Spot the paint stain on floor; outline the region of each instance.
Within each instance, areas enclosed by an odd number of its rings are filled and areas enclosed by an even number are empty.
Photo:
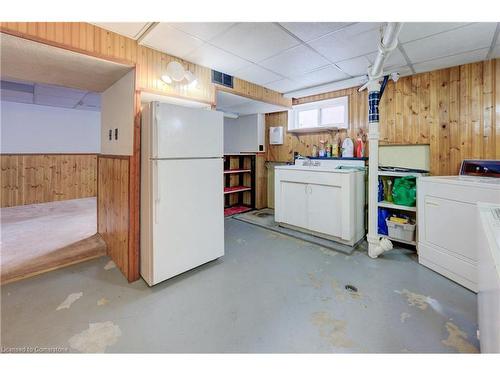
[[[446,322],[445,326],[448,332],[448,337],[446,340],[442,340],[443,345],[456,349],[460,353],[478,353],[478,349],[467,340],[468,337],[466,333],[459,328],[458,326],[451,322]]]
[[[108,302],[109,304],[109,300],[106,298],[104,297],[100,299],[97,302],[97,306],[102,306],[107,304]]]
[[[338,281],[337,280],[333,280],[331,284],[332,286],[332,288],[335,294],[335,298],[342,301],[345,300],[345,295],[344,291],[340,286]]]
[[[105,266],[104,265],[104,270],[109,270],[115,268],[116,268],[116,264],[111,260],[110,261],[109,260]]]
[[[236,238],[236,242],[239,244],[245,244],[246,242],[246,240],[241,238],[238,238],[237,240]]]
[[[80,352],[87,353],[104,353],[107,347],[115,344],[121,335],[121,331],[118,325],[116,325],[111,321],[105,321],[107,322],[89,323],[89,328],[73,336],[69,340],[70,347]]]
[[[322,281],[317,278],[313,273],[308,273],[308,277],[311,284],[315,289],[320,289],[322,286]]]
[[[338,320],[332,317],[326,312],[316,312],[312,314],[311,320],[313,324],[319,328],[320,336],[328,340],[331,345],[337,347],[349,348],[353,346],[353,343],[347,336],[346,330],[347,326],[347,322],[342,320]]]
[[[401,323],[405,323],[406,320],[411,317],[411,314],[410,314],[406,312],[402,312],[400,315],[400,319]]]
[[[74,302],[83,296],[83,292],[78,292],[80,293],[73,293],[69,294],[66,298],[56,309],[56,311],[63,309],[69,309]]]
[[[420,309],[420,310],[424,310],[427,309],[428,305],[428,301],[429,297],[424,295],[415,293],[410,291],[406,289],[401,290],[403,291],[395,290],[395,292],[402,295],[406,297],[409,306],[414,306]]]

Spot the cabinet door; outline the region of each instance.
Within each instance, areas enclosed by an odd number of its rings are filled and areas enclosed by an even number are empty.
[[[309,184],[307,189],[308,191],[308,218],[309,224],[308,229],[333,236],[342,237],[342,209],[341,188],[338,186],[334,186]]]
[[[281,184],[281,193],[280,204],[282,212],[281,219],[282,222],[299,227],[307,228],[307,184],[283,181]]]

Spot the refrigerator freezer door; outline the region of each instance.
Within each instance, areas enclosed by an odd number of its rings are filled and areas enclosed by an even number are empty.
[[[215,259],[224,255],[223,186],[223,159],[189,159],[187,160],[159,160],[153,162],[156,166],[156,187],[152,193],[157,195],[152,199],[153,209],[153,247],[152,266],[153,276],[152,280],[146,280],[151,284],[155,284]]]
[[[222,157],[223,153],[223,113],[210,110],[191,108],[168,104],[155,102],[153,110],[154,115],[152,137],[151,141],[152,145],[152,158],[166,159],[169,158],[191,158]]]

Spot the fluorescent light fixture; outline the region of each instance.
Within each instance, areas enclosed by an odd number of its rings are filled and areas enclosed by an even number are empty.
[[[288,98],[297,98],[320,94],[328,92],[340,90],[359,86],[365,83],[367,79],[366,75],[357,77],[351,78],[345,80],[337,81],[306,88],[292,91],[285,93],[284,96]]]

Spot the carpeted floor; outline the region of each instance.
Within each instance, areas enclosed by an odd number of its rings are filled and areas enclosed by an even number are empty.
[[[1,224],[1,247],[0,256],[1,280],[2,284],[87,259],[105,254],[105,244],[97,233],[97,218],[96,197],[87,198],[20,206],[0,208]]]

